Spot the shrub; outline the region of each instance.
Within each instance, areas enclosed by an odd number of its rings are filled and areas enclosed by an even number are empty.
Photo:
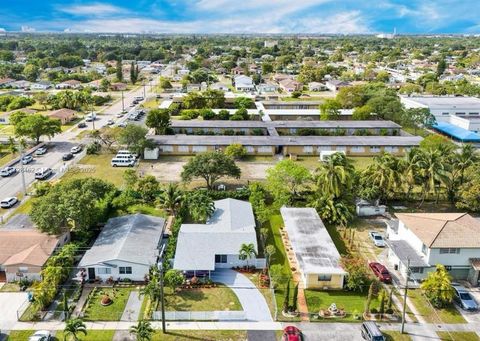
[[[228,110],[224,109],[223,109],[219,111],[217,115],[217,119],[222,120],[229,120],[230,116],[230,114]]]
[[[230,115],[230,120],[235,121],[243,121],[244,119],[242,115],[239,115],[235,114],[231,116]]]
[[[231,144],[225,148],[225,154],[230,156],[237,160],[244,158],[247,154],[247,150],[246,149],[243,145],[239,144]]]
[[[256,128],[252,129],[252,135],[257,136],[263,136],[264,134],[264,130],[260,128]]]
[[[97,154],[100,152],[101,148],[101,144],[95,141],[87,145],[86,150],[86,154],[88,155],[92,155]]]
[[[210,109],[204,109],[200,110],[200,116],[205,120],[211,120],[215,118],[215,113]]]

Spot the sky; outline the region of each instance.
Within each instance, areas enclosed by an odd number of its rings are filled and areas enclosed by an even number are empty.
[[[92,1],[72,0],[68,1],[52,0],[0,0],[0,31],[72,32],[159,33],[303,33],[338,34],[389,33],[395,28],[401,34],[465,33],[470,34],[480,34],[480,0],[474,0],[168,0],[148,1],[144,0]]]

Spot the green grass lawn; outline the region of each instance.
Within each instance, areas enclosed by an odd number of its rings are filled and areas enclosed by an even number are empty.
[[[336,304],[338,308],[344,308],[347,314],[346,318],[340,319],[336,319],[335,321],[351,322],[356,321],[353,316],[353,314],[362,315],[364,311],[368,293],[367,292],[361,293],[346,291],[327,291],[305,290],[305,294],[309,311],[312,314],[317,314],[322,309],[327,309],[332,303]],[[369,307],[378,309],[379,302],[375,297]]]
[[[10,216],[11,217],[17,214],[30,214],[31,210],[32,207],[35,201],[35,198],[31,197],[25,201],[20,204],[20,206],[15,206],[14,210]],[[0,207],[0,214],[4,214],[7,210],[5,209],[1,209]],[[23,196],[19,195],[21,196],[17,196],[20,201],[22,197]]]
[[[165,297],[166,310],[171,311],[227,311],[225,310],[236,311],[243,310],[241,305],[236,295],[230,288],[223,286],[218,286],[215,288],[189,289],[178,290],[173,296],[170,289],[166,288],[167,295]]]
[[[151,341],[188,341],[192,340],[203,341],[227,341],[245,340],[247,339],[247,335],[246,331],[242,331],[228,330],[225,331],[219,330],[212,331],[208,330],[176,330],[168,332],[168,329],[166,335],[160,332],[156,332],[153,336]]]
[[[452,305],[450,307],[443,309],[434,309],[422,294],[420,290],[416,289],[417,290],[409,290],[408,295],[419,312],[428,323],[467,323],[466,321],[457,309]]]
[[[437,332],[437,334],[440,338],[440,340],[445,341],[479,341],[480,337],[474,332]]]
[[[88,302],[85,311],[85,320],[96,321],[94,320],[107,321],[119,321],[123,313],[131,291],[133,291],[133,288],[98,288],[95,293]],[[113,299],[113,303],[107,306],[102,306],[100,302],[103,294],[106,294]]]
[[[123,183],[123,174],[126,169],[133,169],[126,167],[112,167],[110,163],[114,155],[112,154],[101,154],[99,155],[87,155],[78,163],[79,167],[78,168],[74,168],[65,173],[62,179],[96,177],[110,182],[117,186],[121,187]]]
[[[395,331],[382,331],[382,332],[386,338],[386,341],[408,341],[412,340],[410,336],[407,334],[401,334],[401,332]]]
[[[0,125],[0,135],[7,135],[12,136],[14,133],[14,126],[12,125],[8,125],[8,124],[6,125]]]
[[[150,215],[160,217],[167,217],[167,215],[165,211],[161,209],[154,207],[142,204],[138,204],[136,205],[130,206],[127,210],[129,214],[133,214],[138,213]]]
[[[9,162],[13,160],[17,155],[9,153],[7,154],[0,154],[0,167],[2,167],[8,163]]]
[[[28,338],[35,332],[32,330],[14,330],[16,331],[11,331],[7,339],[7,341],[28,341]]]
[[[156,99],[152,99],[145,102],[141,105],[143,108],[152,109],[157,109],[161,103],[162,102]]]

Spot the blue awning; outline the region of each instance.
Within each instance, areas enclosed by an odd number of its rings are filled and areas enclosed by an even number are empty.
[[[454,125],[446,122],[439,122],[431,127],[435,129],[460,141],[465,142],[475,142],[480,143],[480,135],[476,133],[460,127]]]

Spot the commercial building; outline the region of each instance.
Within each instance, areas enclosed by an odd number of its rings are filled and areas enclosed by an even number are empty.
[[[449,118],[453,116],[466,117],[480,117],[480,99],[473,97],[438,96],[418,96],[416,97],[401,97],[401,101],[405,106],[407,108],[428,108],[435,117],[438,122],[447,122],[452,123]]]
[[[280,211],[282,216],[291,246],[294,253],[304,288],[331,289],[343,289],[344,277],[348,274],[340,265],[340,255],[322,221],[314,208],[292,208],[282,207]]]

